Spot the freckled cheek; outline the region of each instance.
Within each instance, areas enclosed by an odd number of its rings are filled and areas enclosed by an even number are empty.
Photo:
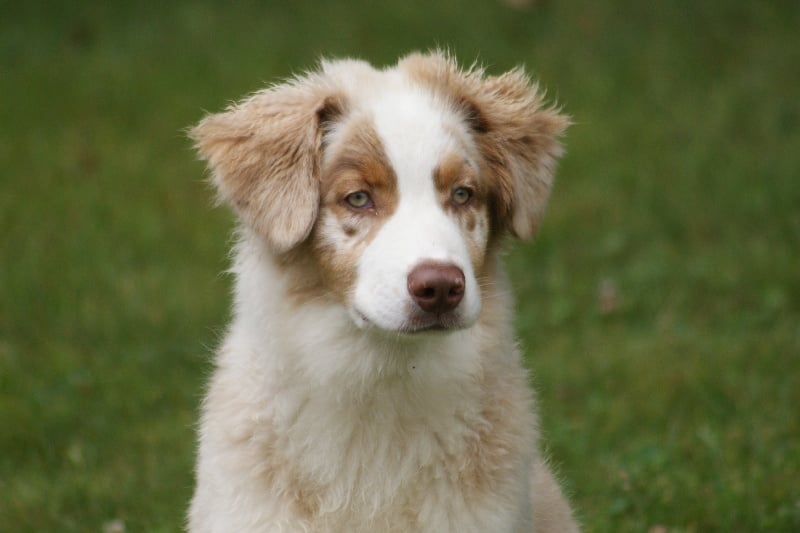
[[[353,253],[359,253],[366,245],[371,234],[372,222],[368,217],[362,217],[351,216],[337,221],[341,233],[340,248],[345,255],[349,255]]]
[[[343,209],[339,210],[327,210],[322,213],[320,217],[320,232],[328,247],[332,248],[335,254],[345,253],[350,249],[358,246],[360,241],[363,240],[368,230],[369,224],[361,217],[356,216],[346,210]]]
[[[473,215],[463,229],[465,232],[466,240],[473,268],[477,272],[481,271],[485,258],[486,248],[488,241],[488,217],[486,213],[482,211],[478,213],[471,213]]]
[[[329,289],[338,294],[346,300],[355,288],[358,260],[368,243],[371,227],[370,222],[362,217],[345,216],[338,216],[331,213],[322,215],[318,235],[318,257],[320,269],[325,273],[325,278]]]

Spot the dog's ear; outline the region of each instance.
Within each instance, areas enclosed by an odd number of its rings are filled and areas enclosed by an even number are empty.
[[[208,116],[189,132],[200,155],[206,161],[213,174],[213,180],[221,199],[231,205],[243,222],[265,237],[272,250],[278,253],[287,251],[308,237],[317,215],[319,202],[319,164],[324,124],[343,111],[343,101],[308,76],[260,92],[228,108],[225,112]]]
[[[415,54],[404,59],[399,65],[435,91],[445,95],[462,115],[473,132],[476,144],[488,169],[496,180],[494,188],[493,210],[499,223],[517,237],[524,239],[532,237],[537,231],[548,201],[557,161],[563,153],[560,139],[571,121],[546,103],[536,84],[532,82],[521,67],[498,76],[486,76],[483,69],[475,67],[465,71],[460,69],[452,58],[439,52],[429,54]]]
[[[522,239],[530,238],[536,233],[543,217],[550,193],[558,159],[564,154],[560,139],[569,124],[569,119],[553,108],[545,105],[536,85],[532,83],[522,69],[516,69],[499,76],[486,77],[480,85],[480,90],[472,99],[464,102],[469,116],[478,117],[471,120],[479,126],[475,130],[479,148],[498,181],[495,191],[494,208],[500,221],[504,222],[513,234]]]

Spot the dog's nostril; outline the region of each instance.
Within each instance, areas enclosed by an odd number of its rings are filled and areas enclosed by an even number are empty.
[[[420,308],[429,313],[441,314],[455,309],[463,298],[465,287],[465,278],[462,270],[453,264],[441,263],[422,263],[413,269],[408,278],[408,289],[409,293]]]

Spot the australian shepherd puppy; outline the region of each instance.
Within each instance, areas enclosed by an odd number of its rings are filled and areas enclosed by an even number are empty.
[[[567,119],[550,106],[520,68],[495,77],[478,68],[462,69],[444,53],[407,55],[394,67],[380,70],[358,60],[324,62],[318,70],[262,91],[199,123],[191,132],[223,201],[232,207],[241,223],[233,270],[236,279],[233,321],[216,356],[214,373],[203,405],[196,489],[188,517],[191,532],[568,532],[578,530],[568,505],[539,452],[532,394],[513,335],[511,293],[499,256],[505,235],[529,239],[536,231],[545,209]]]

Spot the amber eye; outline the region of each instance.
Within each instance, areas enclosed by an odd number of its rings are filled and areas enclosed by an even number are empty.
[[[372,201],[368,193],[364,191],[357,191],[346,196],[345,201],[352,207],[359,209],[371,207]]]
[[[451,198],[452,203],[456,205],[466,205],[470,200],[473,194],[471,189],[464,187],[460,187],[455,189],[452,193]]]

